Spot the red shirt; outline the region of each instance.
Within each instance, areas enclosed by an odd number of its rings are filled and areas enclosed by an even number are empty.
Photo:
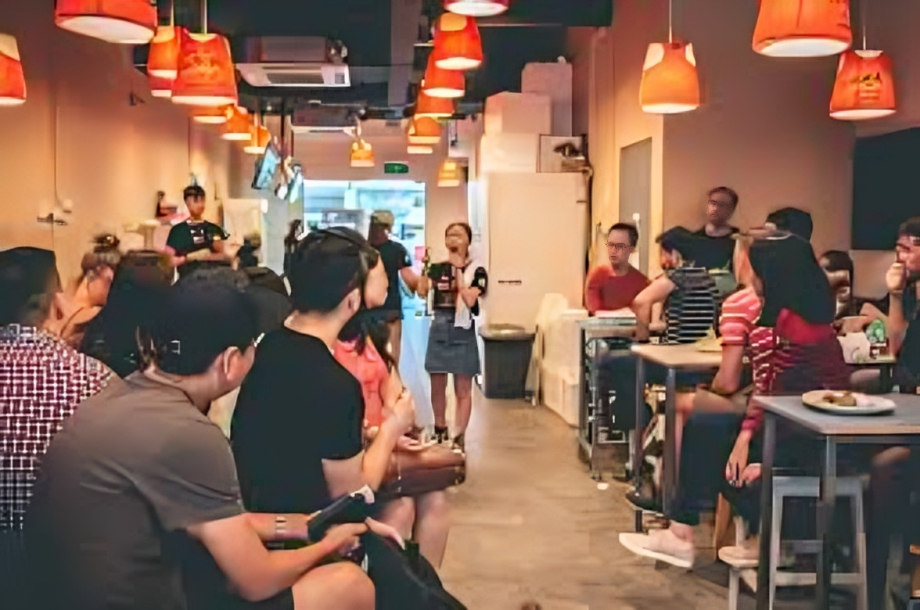
[[[615,275],[612,266],[604,265],[592,269],[588,275],[585,291],[585,305],[591,315],[601,311],[613,311],[629,307],[638,294],[651,283],[646,276],[631,266],[626,274],[621,276]]]
[[[375,348],[372,342],[368,339],[362,354],[358,354],[355,342],[347,342],[337,341],[334,352],[335,359],[361,382],[363,395],[365,403],[365,415],[366,427],[377,427],[381,425],[383,418],[383,390],[390,373],[386,363]]]

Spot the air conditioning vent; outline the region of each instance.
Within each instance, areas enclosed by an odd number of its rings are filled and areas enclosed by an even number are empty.
[[[295,133],[350,133],[354,131],[355,122],[353,110],[347,107],[303,106],[295,109],[290,120],[291,130]]]
[[[236,65],[244,80],[254,87],[295,87],[342,88],[351,86],[349,67],[341,61],[341,57],[334,47],[325,39],[314,37],[263,37],[246,39],[244,60]]]

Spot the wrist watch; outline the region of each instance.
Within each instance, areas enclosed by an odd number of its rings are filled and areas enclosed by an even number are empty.
[[[277,539],[285,539],[289,534],[289,523],[286,515],[276,515],[275,518],[274,534]]]

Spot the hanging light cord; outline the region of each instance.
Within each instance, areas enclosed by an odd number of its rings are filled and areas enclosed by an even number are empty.
[[[207,35],[208,31],[208,5],[207,0],[202,0],[202,33]]]
[[[862,37],[863,51],[867,50],[867,36],[866,32],[867,28],[867,4],[866,0],[862,0],[860,7],[861,18],[862,24]]]
[[[669,44],[673,44],[673,0],[668,0],[668,38]]]
[[[175,27],[175,0],[171,0],[170,5],[170,25],[171,27]]]

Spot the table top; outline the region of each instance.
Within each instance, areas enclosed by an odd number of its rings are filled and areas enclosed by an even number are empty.
[[[721,352],[705,352],[698,350],[696,344],[669,345],[647,344],[632,345],[631,351],[644,360],[656,363],[665,367],[686,370],[705,371],[719,368],[721,361]]]
[[[611,328],[635,328],[637,323],[635,317],[590,317],[578,321],[578,325],[584,330],[598,331]]]
[[[801,396],[753,396],[754,403],[767,411],[791,421],[823,436],[907,436],[920,435],[920,395],[889,394],[885,396],[896,403],[895,411],[889,414],[865,416],[849,415],[835,415],[815,410],[804,405]]]

